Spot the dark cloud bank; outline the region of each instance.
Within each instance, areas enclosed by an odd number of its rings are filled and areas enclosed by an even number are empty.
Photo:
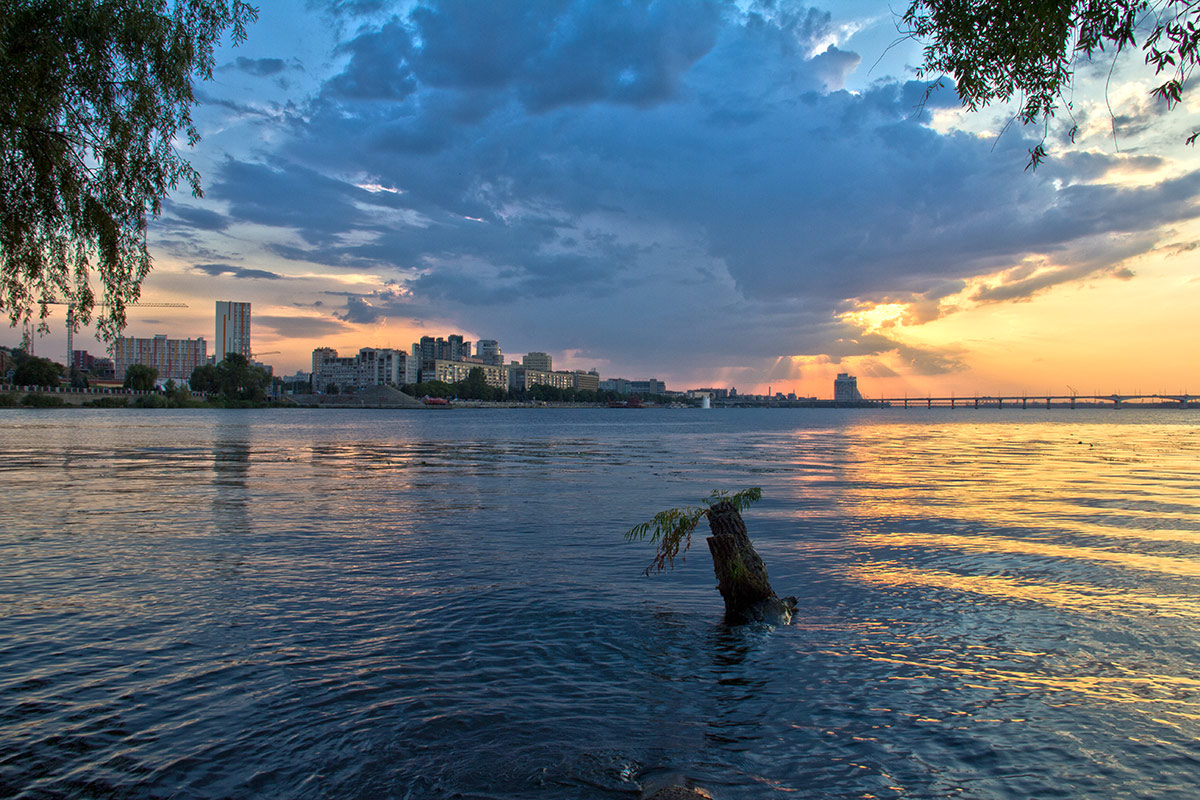
[[[1133,189],[1095,183],[1121,156],[1062,157],[1031,174],[1021,171],[1029,143],[1014,131],[995,141],[930,129],[930,114],[958,102],[949,89],[934,94],[920,111],[924,83],[883,80],[859,95],[841,89],[860,55],[819,45],[828,35],[829,15],[791,5],[742,11],[727,3],[665,2],[618,4],[572,0],[504,4],[461,1],[422,4],[403,17],[377,3],[336,3],[330,14],[367,13],[338,52],[345,65],[293,122],[287,144],[257,162],[229,159],[210,191],[236,219],[295,231],[303,242],[273,248],[282,257],[397,277],[410,292],[351,297],[340,314],[345,321],[364,322],[434,306],[512,349],[574,349],[650,369],[666,357],[681,365],[797,354],[866,354],[896,349],[885,337],[856,337],[833,317],[849,298],[914,300],[936,317],[938,298],[961,289],[964,280],[1012,268],[1035,256],[1054,267],[978,294],[979,302],[1019,299],[1060,282],[1115,272],[1121,259],[1154,246],[1157,225],[1195,216],[1200,173]],[[899,352],[919,370],[934,372],[956,367],[952,356]],[[201,227],[220,229],[225,217],[182,207],[174,212]],[[237,68],[267,76],[285,67],[265,59]]]

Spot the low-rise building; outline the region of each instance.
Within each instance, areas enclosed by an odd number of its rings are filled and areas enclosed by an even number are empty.
[[[706,396],[713,400],[721,400],[728,399],[731,395],[730,390],[725,388],[706,387],[697,389],[689,390],[685,393],[690,397],[697,399]],[[736,392],[734,389],[734,394],[736,397]]]
[[[599,389],[603,391],[612,392],[623,395],[631,394],[631,382],[625,379],[617,378],[611,378],[599,381]]]
[[[510,368],[477,362],[455,361],[437,359],[422,365],[421,381],[437,380],[447,383],[456,383],[466,380],[471,370],[477,368],[482,370],[486,384],[493,387],[507,389],[509,380]]]
[[[207,347],[205,339],[171,339],[164,335],[157,335],[152,338],[119,337],[113,346],[114,376],[116,380],[124,380],[127,368],[135,364],[140,364],[156,369],[159,380],[188,381],[196,368],[207,363]]]
[[[389,348],[362,348],[354,357],[337,357],[337,351],[330,348],[318,348],[313,355],[314,368],[312,382],[314,391],[324,392],[332,385],[336,385],[341,392],[382,385],[397,387],[416,381],[414,362],[409,353]]]
[[[633,394],[644,395],[662,395],[666,393],[665,383],[656,379],[652,378],[645,380],[640,380],[630,381],[630,389]]]
[[[594,371],[588,371],[576,370],[574,374],[575,378],[574,387],[577,391],[587,391],[594,392],[598,391],[600,382],[599,374]]]
[[[510,391],[522,392],[535,385],[543,385],[565,390],[576,388],[576,372],[558,372],[532,369],[523,367],[509,367],[509,379],[508,386]]]

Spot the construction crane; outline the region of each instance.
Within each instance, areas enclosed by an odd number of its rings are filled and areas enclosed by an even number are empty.
[[[49,301],[47,305],[64,305],[68,306],[66,315],[67,331],[67,344],[66,365],[69,370],[72,364],[73,354],[73,339],[75,323],[75,312],[73,303],[65,301]],[[126,307],[147,308],[184,308],[189,307],[184,303],[160,302],[135,302],[126,304]],[[107,303],[100,302],[93,305],[96,307],[108,307]]]

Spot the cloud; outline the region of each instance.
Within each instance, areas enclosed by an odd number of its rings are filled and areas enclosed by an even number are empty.
[[[313,169],[277,159],[267,163],[242,161],[230,157],[220,167],[209,192],[212,197],[228,202],[230,216],[242,221],[273,227],[294,229],[303,240],[313,245],[334,245],[355,229],[384,230],[391,224],[412,218],[404,216],[405,202],[397,195],[385,192],[371,192],[349,181],[328,177]],[[392,213],[392,220],[381,219],[380,214]]]
[[[405,288],[394,283],[386,287],[367,294],[347,292],[326,292],[330,295],[345,297],[345,309],[341,312],[333,312],[336,318],[345,322],[365,325],[378,323],[389,318],[404,318],[411,319],[420,315],[424,308],[413,301],[412,293]]]
[[[279,316],[255,314],[253,320],[255,326],[265,328],[284,338],[317,338],[337,334],[352,330],[350,326],[341,321],[327,317],[297,316]]]
[[[231,220],[225,216],[209,209],[204,209],[172,202],[168,207],[168,213],[182,222],[189,228],[210,231],[223,231],[230,225]]]
[[[212,263],[193,265],[192,269],[215,277],[225,275],[241,279],[257,279],[278,280],[285,277],[279,274],[263,270],[239,267],[226,264]]]
[[[209,192],[228,212],[198,222],[218,227],[231,220],[263,227],[267,251],[284,258],[397,278],[405,292],[346,295],[342,321],[366,324],[433,311],[518,349],[579,349],[586,358],[628,358],[630,363],[746,363],[748,351],[770,364],[781,354],[892,355],[927,373],[956,368],[957,354],[903,348],[885,337],[868,339],[838,317],[851,303],[888,298],[909,305],[910,322],[935,320],[964,291],[978,302],[1016,302],[1065,283],[1101,276],[1125,277],[1123,261],[1159,245],[1159,225],[1196,218],[1200,172],[1152,181],[1163,161],[1144,155],[1072,153],[1029,173],[1022,171],[1030,144],[1017,130],[997,141],[931,128],[932,113],[916,114],[927,84],[883,79],[856,93],[842,90],[860,55],[831,46],[829,14],[785,3],[649,2],[614,4],[588,0],[541,0],[513,5],[446,1],[394,12],[376,4],[334,3],[332,9],[352,33],[339,50],[338,66],[305,106],[284,116],[269,145],[222,162]],[[951,86],[930,94],[925,111],[959,105]],[[1132,171],[1148,182],[1124,187],[1116,176]]]
[[[353,100],[402,100],[415,90],[416,82],[405,58],[411,49],[410,34],[397,22],[391,22],[380,30],[364,33],[340,48],[342,52],[351,53],[351,59],[344,71],[330,80],[324,88],[325,95]]]
[[[1071,267],[1050,268],[1041,270],[1029,276],[1002,283],[998,285],[981,287],[971,295],[971,299],[980,303],[989,303],[1023,301],[1047,289],[1064,283],[1075,282],[1094,274],[1098,271],[1090,265],[1084,264]],[[1125,268],[1108,268],[1104,270],[1111,276],[1126,280],[1133,278],[1133,272]]]
[[[522,103],[534,112],[600,101],[645,106],[664,101],[676,93],[681,75],[713,46],[721,16],[720,3],[661,0],[657,2],[618,4],[580,0],[546,0],[517,4],[482,4],[465,0],[446,0],[417,7],[411,14],[412,39],[391,41],[392,46],[409,57],[415,79],[432,88],[473,90],[512,87]]]
[[[322,7],[330,14],[336,18],[352,18],[370,16],[386,11],[392,0],[310,0],[309,7]]]
[[[241,71],[254,76],[263,77],[279,74],[287,68],[287,64],[280,58],[268,58],[252,59],[238,56],[231,66]]]
[[[1170,256],[1175,256],[1194,251],[1200,247],[1200,241],[1194,240],[1187,242],[1174,242],[1163,246],[1160,249]]]

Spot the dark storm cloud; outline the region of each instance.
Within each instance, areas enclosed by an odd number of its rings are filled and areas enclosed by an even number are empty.
[[[680,76],[710,49],[715,40],[721,12],[720,3],[672,1],[621,4],[559,0],[511,4],[448,0],[416,8],[411,15],[414,38],[420,46],[411,48],[411,61],[416,78],[429,87],[461,89],[495,89],[512,86],[528,109],[543,111],[561,106],[601,101],[646,106],[674,96]]]
[[[328,95],[353,100],[402,100],[416,89],[417,84],[407,64],[406,57],[411,48],[409,32],[397,22],[392,22],[379,31],[364,33],[341,47],[341,51],[351,53],[351,59],[346,69],[327,83],[324,90]]]
[[[193,265],[192,270],[205,273],[215,277],[225,275],[241,279],[260,279],[277,280],[282,279],[283,275],[263,270],[253,269],[217,263]]]

